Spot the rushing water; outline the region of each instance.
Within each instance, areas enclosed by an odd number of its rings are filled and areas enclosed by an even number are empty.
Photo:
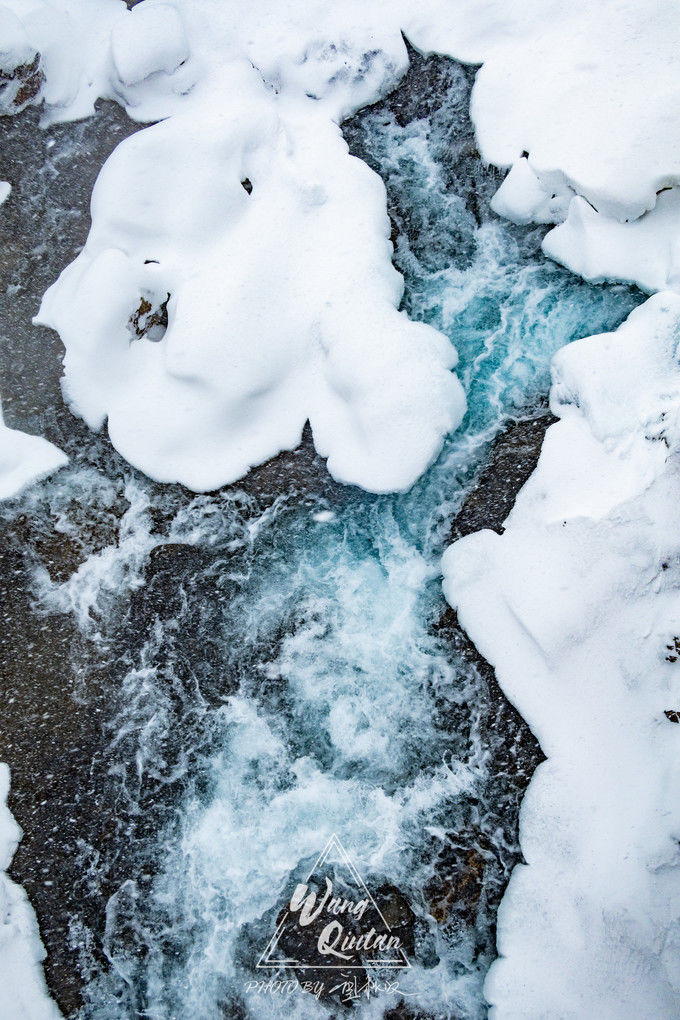
[[[258,995],[255,965],[299,876],[336,832],[372,890],[381,890],[405,918],[411,968],[399,975],[399,988],[353,1004],[362,1017],[478,1017],[486,1014],[481,984],[494,952],[495,913],[512,866],[518,861],[517,809],[537,753],[525,728],[451,628],[437,626],[444,612],[438,562],[454,517],[474,484],[490,442],[510,416],[538,404],[548,390],[550,356],[570,339],[616,327],[640,298],[628,288],[589,286],[542,258],[539,231],[502,224],[488,209],[500,175],[480,163],[468,117],[472,72],[450,61],[413,56],[411,71],[397,93],[344,126],[350,147],[380,173],[387,187],[397,264],[406,279],[405,310],[443,330],[457,346],[470,411],[428,474],[407,494],[380,498],[332,483],[308,445],[255,472],[243,485],[200,496],[152,483],[122,463],[103,438],[89,435],[61,411],[46,415],[53,389],[38,410],[15,403],[14,422],[41,423],[72,457],[70,466],[4,508],[4,539],[22,594],[22,625],[11,623],[8,655],[19,704],[26,660],[19,646],[29,635],[47,703],[61,697],[54,714],[74,713],[50,772],[52,804],[69,788],[69,855],[46,857],[48,867],[65,869],[52,886],[30,881],[29,849],[13,866],[36,904],[50,954],[62,952],[62,970],[50,977],[66,1008],[91,1018],[329,1017],[345,1011],[336,997],[317,999],[296,987],[287,994]],[[46,285],[24,273],[12,291],[27,302]],[[47,759],[38,750],[36,772],[22,783],[40,787]],[[63,918],[61,950],[47,920],[57,910]],[[66,993],[68,965],[78,977],[79,994]],[[24,823],[33,816],[24,795],[15,808]],[[65,130],[61,147],[77,157],[78,147]],[[80,764],[64,769],[69,740]],[[6,734],[0,757],[19,756]],[[53,740],[56,726],[48,722],[37,742]],[[12,362],[11,340],[5,340],[4,361]]]

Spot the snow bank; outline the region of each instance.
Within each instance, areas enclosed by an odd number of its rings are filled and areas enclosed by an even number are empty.
[[[0,762],[0,1013],[4,1020],[54,1020],[61,1015],[48,996],[40,964],[45,955],[32,909],[23,890],[8,878],[4,872],[8,868],[21,836],[21,832],[5,804],[9,788],[9,768]]]
[[[0,499],[6,499],[15,495],[30,483],[55,471],[67,463],[68,459],[64,453],[44,438],[8,428],[4,423],[0,406]]]
[[[551,407],[561,420],[548,431],[536,471],[519,496],[502,536],[485,530],[457,542],[444,556],[445,593],[482,654],[493,664],[503,690],[532,727],[549,759],[537,770],[521,808],[521,844],[528,866],[516,867],[499,913],[498,943],[501,957],[491,968],[485,991],[498,1016],[653,1017],[677,1017],[680,1007],[680,743],[680,727],[665,715],[680,709],[679,632],[680,538],[676,522],[680,493],[680,296],[665,292],[637,309],[617,332],[573,343],[554,358]]]

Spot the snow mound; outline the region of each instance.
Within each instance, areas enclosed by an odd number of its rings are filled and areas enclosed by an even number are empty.
[[[680,296],[668,292],[649,299],[616,332],[579,341],[562,350],[554,360],[551,407],[561,420],[548,430],[537,469],[520,494],[502,535],[483,530],[454,544],[444,556],[445,593],[480,651],[493,665],[504,692],[530,724],[548,758],[536,772],[522,806],[519,837],[527,864],[515,868],[499,913],[499,959],[491,968],[485,990],[497,1016],[677,1017],[680,1007],[680,830],[680,713],[680,540],[676,521],[680,492]]]
[[[92,196],[92,229],[84,251],[45,295],[38,321],[57,329],[66,348],[64,392],[71,408],[96,429],[107,419],[112,443],[132,463],[157,480],[181,482],[195,490],[212,489],[241,477],[250,467],[298,444],[306,421],[310,421],[317,449],[336,478],[378,491],[408,488],[436,456],[446,433],[457,426],[466,408],[462,388],[451,370],[457,358],[446,337],[397,311],[404,283],[392,263],[383,183],[364,163],[350,156],[338,127],[311,98],[288,104],[276,99],[247,61],[227,65],[220,73],[219,104],[197,95],[185,110],[121,143],[103,169]]]
[[[518,224],[561,222],[566,218],[570,202],[574,194],[573,190],[566,185],[560,174],[545,175],[542,181],[526,157],[522,157],[514,163],[502,184],[492,199],[491,207],[498,215]]]
[[[677,53],[680,42],[680,13],[674,0],[660,0],[652,5],[620,0],[604,0],[596,5],[583,0],[467,0],[453,6],[442,0],[434,0],[402,24],[407,35],[419,47],[446,52],[462,60],[484,64],[478,74],[472,98],[472,114],[482,155],[495,165],[510,166],[526,151],[537,174],[560,172],[566,183],[608,216],[633,218],[654,207],[657,191],[680,179],[680,120],[675,113],[680,99],[680,77],[677,73]]]
[[[590,281],[617,280],[634,283],[647,292],[669,289],[680,290],[680,189],[674,188],[660,193],[654,209],[632,222],[620,222],[599,213],[578,196],[570,204],[565,222],[548,233],[543,242],[543,250],[549,256]]]
[[[9,784],[9,768],[0,762],[0,1013],[4,1020],[56,1020],[61,1015],[48,996],[40,964],[45,956],[34,914],[23,889],[10,880],[4,872],[9,866],[21,836],[21,831],[6,806]]]

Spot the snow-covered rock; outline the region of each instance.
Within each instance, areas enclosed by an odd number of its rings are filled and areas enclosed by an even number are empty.
[[[572,194],[567,220],[546,240],[546,251],[590,278],[629,278],[650,289],[677,285],[676,193],[662,190],[680,184],[680,11],[675,1],[449,0],[343,0],[232,0],[147,1],[130,14],[121,0],[7,0],[14,14],[8,51],[40,53],[45,122],[88,115],[97,97],[117,98],[138,121],[166,119],[122,144],[104,169],[94,195],[92,232],[85,249],[45,297],[40,319],[58,329],[66,346],[65,395],[94,429],[107,420],[112,441],[125,456],[152,476],[203,489],[240,477],[250,466],[297,442],[306,418],[335,477],[374,489],[406,488],[426,466],[464,411],[452,350],[441,336],[397,312],[402,284],[391,266],[384,193],[378,178],[347,153],[337,125],[343,117],[388,91],[406,66],[402,29],[416,46],[480,64],[471,110],[482,156],[512,171],[495,199],[496,211],[520,222],[562,220]],[[538,470],[521,495],[503,537],[483,532],[456,545],[445,557],[447,594],[508,694],[537,733],[548,756],[529,789],[520,832],[528,866],[516,869],[498,919],[502,959],[492,968],[487,991],[501,1016],[659,1017],[678,1016],[678,889],[677,728],[663,713],[678,710],[677,649],[677,504],[678,297],[666,294],[647,303],[616,335],[576,344],[556,360],[553,402],[562,420],[549,431]]]
[[[482,152],[489,160],[514,167],[496,199],[496,211],[518,220],[560,221],[572,192],[583,195],[605,214],[633,217],[654,206],[657,191],[680,178],[680,87],[673,69],[680,36],[680,14],[668,0],[647,11],[628,0],[607,0],[603,4],[470,0],[455,5],[433,0],[419,6],[398,0],[388,8],[374,0],[330,5],[317,0],[295,0],[291,3],[147,0],[129,12],[119,0],[66,0],[58,7],[36,0],[10,0],[31,44],[43,53],[47,121],[88,113],[96,95],[116,97],[137,120],[168,118],[110,160],[95,197],[93,230],[87,248],[47,297],[41,317],[60,331],[67,348],[65,389],[73,409],[96,427],[108,418],[112,439],[124,455],[153,476],[203,489],[235,479],[249,467],[298,441],[305,418],[310,418],[318,448],[337,477],[379,490],[405,488],[427,466],[464,411],[461,392],[450,371],[456,356],[432,331],[408,323],[395,310],[401,290],[389,262],[383,190],[347,156],[335,125],[345,116],[390,90],[407,64],[402,29],[416,45],[482,64],[473,93],[472,111]],[[167,301],[168,328],[159,345],[142,336],[130,341],[126,323],[143,301]],[[259,161],[262,167],[252,196],[237,185]],[[128,210],[128,219],[106,212],[117,205]],[[103,284],[110,270],[119,290]],[[226,167],[223,202],[220,171]],[[195,238],[206,227],[205,245]]]
[[[129,85],[137,84],[153,74],[160,73],[172,74],[189,56],[189,46],[180,16],[177,9],[167,4],[139,4],[129,12],[128,17],[118,20],[112,30],[111,43],[115,69],[122,83]]]
[[[239,479],[249,468],[299,443],[305,422],[310,421],[316,446],[336,478],[378,491],[408,488],[438,453],[445,434],[458,425],[466,406],[461,386],[451,371],[457,356],[445,336],[397,311],[404,283],[392,265],[383,183],[364,163],[350,156],[339,129],[312,98],[289,103],[274,96],[248,61],[232,62],[214,73],[212,88],[196,95],[183,111],[123,142],[105,165],[92,196],[92,230],[84,251],[45,296],[38,320],[58,330],[66,348],[64,389],[69,405],[95,429],[107,419],[112,443],[132,463],[155,478],[205,490]],[[130,324],[138,309],[167,307],[167,331],[144,332]]]
[[[403,29],[417,46],[483,65],[477,76],[472,99],[472,114],[482,155],[492,163],[510,167],[526,150],[538,175],[559,171],[568,184],[601,211],[616,217],[636,217],[654,206],[656,193],[680,178],[679,120],[675,113],[680,95],[676,56],[680,40],[680,13],[673,0],[644,5],[633,0],[603,0],[595,5],[587,0],[464,0],[453,5],[444,0],[431,0],[401,20]]]
[[[27,106],[40,101],[40,92],[45,79],[40,64],[40,55],[31,44],[23,23],[11,10],[0,6],[0,114],[17,114]]]
[[[680,532],[676,524],[680,490],[680,295],[665,293],[649,299],[614,333],[577,341],[554,358],[551,407],[561,420],[548,430],[537,469],[519,496],[502,535],[483,530],[454,544],[444,556],[445,593],[480,651],[493,665],[504,692],[530,724],[548,758],[536,772],[522,806],[519,837],[527,864],[516,867],[499,913],[499,959],[491,968],[485,991],[498,1017],[676,1017],[680,1009],[680,754],[680,728],[667,716],[680,708]]]

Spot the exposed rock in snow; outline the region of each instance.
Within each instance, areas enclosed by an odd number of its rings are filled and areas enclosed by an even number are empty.
[[[676,1017],[680,1008],[680,828],[678,731],[666,715],[680,706],[680,674],[672,651],[680,617],[680,541],[676,511],[680,496],[680,296],[668,293],[650,299],[615,333],[575,342],[555,357],[551,407],[562,420],[548,430],[537,469],[520,494],[502,536],[485,530],[460,540],[444,556],[445,592],[480,651],[493,665],[505,693],[530,724],[549,760],[538,768],[522,806],[520,840],[528,865],[516,868],[499,913],[499,959],[490,971],[485,992],[500,1016]]]
[[[547,234],[543,243],[545,253],[590,281],[619,280],[634,283],[649,292],[667,289],[680,290],[680,189],[674,188],[661,193],[654,208],[638,219],[631,222],[620,222],[599,213],[580,197],[572,199],[566,221]]]
[[[525,156],[516,161],[492,200],[492,208],[497,214],[518,224],[539,223],[556,223],[565,219],[573,193],[560,174],[552,174],[552,180],[540,180]]]
[[[0,1014],[4,1020],[56,1020],[61,1015],[48,996],[40,964],[45,955],[34,914],[23,889],[10,880],[4,872],[8,868],[21,836],[21,832],[5,804],[9,788],[9,768],[0,762]]]

